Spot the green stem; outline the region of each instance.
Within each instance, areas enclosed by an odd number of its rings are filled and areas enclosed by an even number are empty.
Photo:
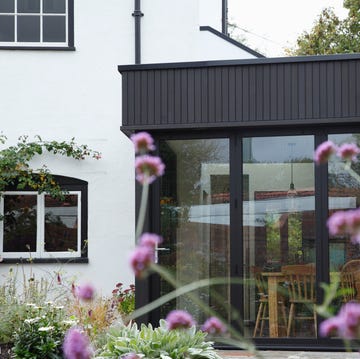
[[[151,311],[180,296],[188,293],[197,289],[214,285],[224,284],[227,280],[223,278],[213,278],[209,279],[204,279],[184,285],[178,288],[173,291],[168,293],[138,309],[131,313],[131,315],[126,319],[134,319],[139,317]],[[242,283],[242,279],[234,279],[230,282],[239,284]]]
[[[144,225],[148,199],[149,185],[148,183],[144,183],[142,188],[142,192],[140,206],[137,224],[136,227],[136,232],[135,234],[137,242],[143,230]]]
[[[248,350],[253,353],[257,352],[256,351],[255,347],[251,341],[241,335],[230,325],[222,318],[220,317],[218,313],[213,310],[195,295],[189,291],[187,295],[192,301],[202,309],[204,313],[210,316],[214,316],[220,318],[225,326],[226,325],[228,331],[234,339],[237,344],[237,346]],[[175,288],[181,288],[181,287],[174,277],[167,271],[161,267],[156,265],[152,265],[151,269],[155,271],[165,280]]]

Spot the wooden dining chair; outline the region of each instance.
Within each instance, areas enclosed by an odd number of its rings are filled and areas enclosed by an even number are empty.
[[[340,274],[340,287],[342,290],[342,301],[345,303],[352,301],[356,301],[357,299],[356,274],[354,274],[360,270],[360,260],[351,260],[346,262],[342,268]]]
[[[254,276],[257,292],[259,305],[256,317],[255,327],[254,328],[253,337],[255,337],[259,334],[260,337],[263,336],[264,327],[266,321],[269,321],[269,307],[267,279],[262,276],[261,272],[262,272],[261,268],[253,267],[252,270]],[[287,326],[287,321],[286,310],[285,305],[283,300],[280,300],[278,303],[281,309],[281,312],[285,327]]]
[[[342,302],[345,303],[356,300],[356,287],[355,282],[354,273],[349,271],[341,271],[340,274],[340,286],[341,290]]]
[[[315,284],[315,267],[312,265],[288,265],[281,268],[288,286],[290,308],[287,329],[287,336],[289,336],[293,325],[295,328],[295,321],[301,320],[314,321],[315,334],[317,337],[317,320],[315,308],[316,299]],[[306,315],[301,315],[301,311],[304,307],[311,312],[312,316]]]

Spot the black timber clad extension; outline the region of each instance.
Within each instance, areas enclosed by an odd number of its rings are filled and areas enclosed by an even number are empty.
[[[360,121],[360,53],[352,55],[342,55],[220,61],[119,66],[119,70],[122,74],[123,117],[122,130],[128,133],[139,130],[186,128],[203,128],[268,125],[288,125],[314,123],[332,123]]]

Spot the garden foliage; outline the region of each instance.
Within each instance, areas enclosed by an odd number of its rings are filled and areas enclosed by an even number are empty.
[[[97,358],[118,358],[130,353],[134,353],[145,358],[178,359],[220,359],[210,341],[206,341],[206,333],[196,330],[195,326],[187,329],[168,330],[165,320],[160,320],[159,327],[153,328],[150,323],[148,326],[142,324],[140,330],[135,323],[131,325],[110,329],[107,338],[107,342],[105,348]]]

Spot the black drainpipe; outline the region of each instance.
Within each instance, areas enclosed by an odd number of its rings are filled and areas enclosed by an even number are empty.
[[[141,17],[145,15],[141,12],[140,5],[140,0],[135,0],[134,7],[134,11],[132,15],[134,17],[135,21],[135,64],[140,64],[141,62]]]
[[[226,0],[222,0],[222,33],[228,36],[228,1]]]

